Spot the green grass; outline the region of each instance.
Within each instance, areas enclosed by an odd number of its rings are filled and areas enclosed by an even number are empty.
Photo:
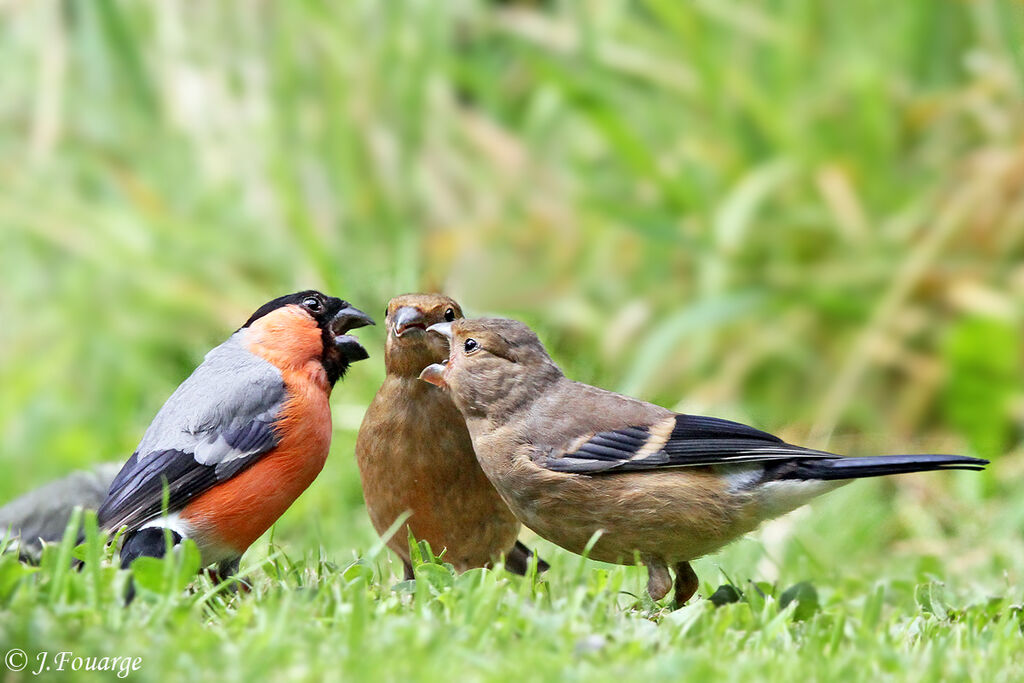
[[[1024,614],[1005,584],[986,592],[977,581],[958,578],[969,565],[985,574],[994,567],[989,553],[962,564],[947,557],[897,551],[884,560],[826,555],[835,545],[849,544],[850,538],[829,542],[828,523],[840,525],[844,513],[837,510],[805,523],[790,542],[774,582],[738,580],[768,554],[751,543],[740,543],[718,559],[698,563],[705,598],[721,583],[735,587],[733,602],[720,605],[703,598],[675,611],[656,606],[643,596],[644,579],[640,570],[602,566],[543,547],[553,566],[544,579],[515,577],[498,570],[474,570],[458,576],[439,562],[418,565],[414,585],[393,577],[378,544],[357,559],[330,559],[307,551],[305,558],[292,558],[283,546],[251,553],[243,570],[252,578],[252,593],[237,595],[202,578],[183,591],[198,561],[184,552],[178,563],[155,561],[141,571],[139,597],[128,610],[119,606],[125,575],[94,559],[80,574],[65,570],[70,542],[49,548],[41,570],[30,575],[11,553],[0,555],[0,599],[6,644],[28,651],[37,668],[39,652],[48,652],[51,667],[58,652],[70,651],[79,656],[138,656],[142,660],[132,679],[165,680],[169,672],[201,679],[259,680],[269,676],[321,680],[418,680],[452,675],[462,680],[613,680],[625,677],[806,680],[909,678],[916,680],[1016,680],[1023,672],[1020,651]],[[869,546],[879,519],[845,525],[844,534],[864,534]],[[84,556],[103,557],[102,541],[92,537],[83,548]],[[882,567],[887,578],[851,572],[856,565]]]
[[[415,596],[391,590],[398,581],[366,518],[351,450],[359,421],[382,376],[380,329],[361,333],[372,353],[335,390],[333,451],[323,475],[245,559],[255,590],[243,597],[210,596],[203,580],[185,592],[170,583],[124,610],[116,603],[123,577],[98,562],[82,574],[62,572],[56,548],[41,571],[25,574],[9,553],[0,557],[0,648],[144,657],[136,678],[566,678],[681,677],[1013,680],[1020,677],[1024,502],[1022,320],[1024,289],[1024,9],[1014,0],[867,2],[784,0],[753,2],[424,2],[144,3],[97,0],[0,5],[0,468],[0,502],[78,466],[128,457],[158,407],[201,358],[266,299],[313,285],[375,313],[400,291],[444,290],[470,312],[512,315],[535,325],[568,375],[680,409],[743,420],[800,443],[856,454],[903,451],[961,452],[993,458],[991,471],[858,482],[697,564],[704,598],[731,578],[747,600],[716,609],[705,599],[670,615],[641,601],[643,571],[587,564],[534,538],[553,567],[539,583],[488,571],[455,578],[429,566]],[[783,591],[804,581],[815,587],[819,607],[778,607]]]

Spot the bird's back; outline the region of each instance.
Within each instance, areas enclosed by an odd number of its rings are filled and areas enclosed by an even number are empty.
[[[630,397],[562,377],[551,389],[540,394],[538,398],[524,413],[521,420],[515,420],[508,434],[529,443],[542,444],[546,447],[566,447],[578,440],[599,432],[652,424],[676,414],[665,408]]]

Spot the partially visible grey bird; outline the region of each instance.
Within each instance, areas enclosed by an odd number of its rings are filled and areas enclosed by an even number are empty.
[[[37,563],[42,552],[43,542],[56,543],[61,540],[71,515],[76,506],[96,511],[104,500],[111,483],[121,467],[121,462],[101,463],[87,470],[78,470],[24,494],[0,508],[0,539],[5,538],[9,532],[22,560]]]

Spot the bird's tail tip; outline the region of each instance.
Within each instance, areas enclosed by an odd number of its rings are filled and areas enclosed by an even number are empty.
[[[793,473],[796,478],[829,480],[861,478],[930,471],[956,470],[980,471],[990,464],[990,460],[967,456],[938,454],[917,454],[913,455],[894,455],[806,460]]]

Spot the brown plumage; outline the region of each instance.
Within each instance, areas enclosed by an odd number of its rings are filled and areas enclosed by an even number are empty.
[[[411,512],[405,528],[392,536],[386,544],[402,559],[407,579],[412,573],[406,528],[419,540],[425,540],[459,571],[488,565],[504,554],[506,568],[524,574],[531,552],[516,540],[521,526],[479,467],[464,420],[444,391],[416,379],[423,368],[448,356],[448,342],[441,336],[425,333],[429,325],[463,317],[456,301],[438,294],[409,294],[393,298],[387,306],[386,378],[366,413],[357,438],[356,451],[368,513],[377,532],[382,535],[404,512]]]
[[[582,553],[593,536],[600,535],[588,555],[600,561],[631,564],[639,558],[649,569],[648,592],[657,601],[673,586],[668,568],[676,569],[675,598],[680,605],[693,595],[699,583],[688,562],[718,549],[772,517],[783,514],[853,478],[939,469],[980,469],[987,461],[958,456],[920,455],[849,458],[792,445],[751,427],[720,419],[678,414],[659,406],[572,381],[555,365],[534,333],[520,322],[501,319],[481,319],[434,325],[430,329],[450,338],[451,351],[447,362],[426,367],[420,378],[446,389],[465,418],[481,467],[519,519],[541,536],[573,552]]]

